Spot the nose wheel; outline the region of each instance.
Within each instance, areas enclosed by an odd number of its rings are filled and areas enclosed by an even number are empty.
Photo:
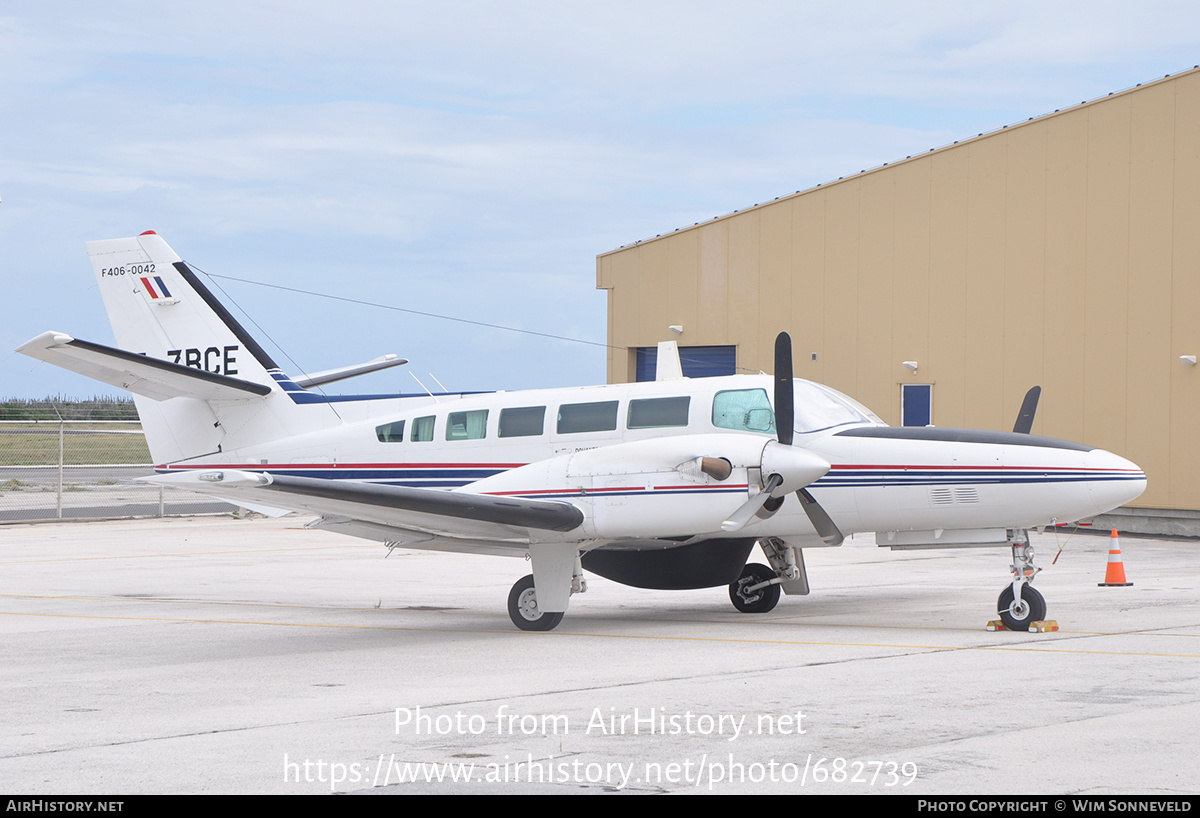
[[[1043,595],[1027,583],[1022,590],[1020,600],[1016,600],[1012,586],[1004,588],[998,599],[998,613],[1005,627],[1010,630],[1027,631],[1031,622],[1044,620],[1046,615],[1046,605]]]

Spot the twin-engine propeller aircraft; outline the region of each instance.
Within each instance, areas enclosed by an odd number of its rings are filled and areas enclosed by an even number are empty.
[[[655,590],[728,586],[733,606],[744,612],[770,612],[782,592],[808,594],[803,548],[840,545],[848,532],[874,532],[878,544],[896,549],[1007,545],[1013,553],[1012,578],[999,597],[999,615],[1011,629],[1045,618],[1045,600],[1030,584],[1037,573],[1026,529],[1089,518],[1140,496],[1147,480],[1137,465],[1107,451],[1029,434],[1037,395],[1032,389],[1014,432],[888,427],[868,409],[829,387],[792,378],[790,339],[781,333],[775,349],[775,375],[683,379],[673,344],[661,348],[657,382],[485,394],[342,397],[311,391],[318,385],[404,362],[392,356],[299,379],[286,375],[162,239],[149,231],[137,237],[87,244],[118,348],[47,331],[18,351],[133,392],[157,471],[154,482],[198,491],[266,512],[304,511],[319,515],[313,526],[402,547],[530,557],[533,573],[514,584],[507,603],[512,621],[523,630],[551,630],[561,621],[571,595],[585,591],[584,569],[624,584]],[[746,563],[756,542],[770,565]]]

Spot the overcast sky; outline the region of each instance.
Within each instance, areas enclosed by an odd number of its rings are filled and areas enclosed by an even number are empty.
[[[595,255],[623,245],[1200,64],[1200,5],[1193,2],[654,2],[268,2],[211,0],[203,4],[0,0],[0,273],[5,293],[0,334],[0,397],[111,394],[116,390],[9,352],[48,328],[112,343],[83,242],[156,230],[185,260],[207,272],[604,343],[607,300],[595,287]],[[262,330],[252,328],[292,371],[317,371],[393,352],[412,359],[410,366],[333,386],[331,392],[419,390],[408,369],[428,384],[430,372],[449,389],[509,389],[604,382],[604,348],[340,303],[221,279],[220,285]]]

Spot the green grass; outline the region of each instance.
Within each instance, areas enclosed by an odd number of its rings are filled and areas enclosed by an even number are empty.
[[[67,427],[75,432],[64,435],[63,458],[64,465],[134,464],[152,462],[143,434],[104,434],[96,430],[102,428],[113,431],[138,431],[137,425],[113,424],[97,425],[73,424]],[[35,429],[28,425],[8,424],[0,422],[0,465],[57,465],[59,455],[59,441],[57,423]]]

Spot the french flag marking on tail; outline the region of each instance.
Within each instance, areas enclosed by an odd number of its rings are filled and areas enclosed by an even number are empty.
[[[140,280],[145,287],[147,292],[152,300],[157,300],[161,298],[171,298],[171,295],[161,277],[155,275],[153,278],[147,277],[141,277]]]

